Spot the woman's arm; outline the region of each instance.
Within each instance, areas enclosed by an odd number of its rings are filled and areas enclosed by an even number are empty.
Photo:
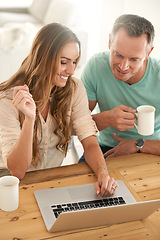
[[[88,100],[87,96],[86,91],[83,84],[80,80],[76,80],[77,84],[77,88],[73,99],[72,105],[72,109],[71,122],[74,130],[76,134],[81,142],[83,146],[84,150],[85,159],[88,164],[95,173],[98,179],[98,180],[95,184],[95,189],[98,195],[101,196],[108,194],[113,194],[114,192],[114,188],[117,188],[117,184],[115,180],[109,176],[104,158],[96,137],[98,133],[95,123],[92,119],[91,114],[88,107]]]
[[[115,190],[118,186],[115,180],[109,176],[105,160],[104,159],[102,152],[98,144],[97,140],[95,136],[89,136],[81,141],[83,146],[84,150],[85,159],[88,164],[95,173],[98,179],[98,180],[95,184],[95,188],[96,192],[99,196],[103,196],[108,194],[112,194],[111,195],[115,193]]]
[[[27,86],[23,86],[15,87],[14,91],[13,100],[13,104],[25,115],[25,119],[23,123],[22,129],[19,137],[14,147],[10,152],[7,157],[7,166],[11,173],[11,174],[16,176],[21,179],[23,178],[30,165],[32,161],[32,147],[33,141],[34,123],[35,119],[36,107],[33,99],[31,95]]]
[[[16,144],[12,150],[8,155],[7,160],[7,166],[11,174],[21,179],[23,178],[31,163],[32,159],[32,143],[33,137],[34,121],[27,119],[25,119],[22,128],[21,133],[18,140]]]

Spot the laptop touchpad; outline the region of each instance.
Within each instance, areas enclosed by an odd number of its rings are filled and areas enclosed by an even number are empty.
[[[94,184],[86,184],[88,185],[73,186],[68,188],[67,191],[70,196],[72,200],[86,200],[95,199],[99,199],[99,198],[96,193],[94,188]]]

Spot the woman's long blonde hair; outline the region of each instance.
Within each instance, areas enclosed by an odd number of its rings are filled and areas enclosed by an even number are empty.
[[[50,98],[50,106],[51,114],[56,121],[57,126],[54,132],[59,138],[59,141],[57,145],[57,149],[65,152],[66,154],[70,137],[69,123],[67,119],[67,114],[72,95],[75,88],[74,82],[71,76],[69,77],[65,87],[61,88],[56,86],[53,88],[52,84],[53,78],[57,72],[59,68],[60,64],[60,57],[61,51],[65,44],[70,42],[74,42],[78,43],[79,47],[79,56],[76,63],[77,66],[80,56],[80,43],[76,35],[69,29],[67,27],[57,23],[52,23],[43,27],[37,34],[33,42],[31,50],[28,56],[24,60],[21,65],[18,71],[8,80],[0,84],[0,91],[5,91],[13,87],[26,84],[29,88],[30,93],[31,93],[36,104],[36,118],[34,127],[33,146],[33,157],[32,164],[36,167],[41,161],[39,153],[39,145],[42,139],[42,127],[40,121],[38,112],[43,111]],[[20,111],[19,117],[21,125],[22,126],[24,120],[24,116]],[[39,141],[38,138],[39,132],[41,136]]]

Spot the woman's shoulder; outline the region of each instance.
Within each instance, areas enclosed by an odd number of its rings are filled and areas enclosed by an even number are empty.
[[[13,88],[11,88],[4,91],[1,91],[0,94],[0,109],[2,109],[2,108],[6,110],[7,111],[13,111],[17,112],[18,110],[14,105],[12,101],[13,99]]]
[[[80,82],[80,79],[75,76],[72,76],[72,81],[77,84]]]
[[[76,95],[81,93],[81,95],[84,91],[85,93],[85,88],[83,82],[81,81],[82,80],[74,76],[72,76],[72,79],[75,85],[75,89],[74,87],[75,91],[74,91]]]
[[[6,100],[4,99],[11,100],[12,102],[13,96],[13,92],[14,88],[12,88],[2,91],[0,91],[0,101],[1,99]]]
[[[72,76],[72,79],[76,86],[83,87],[83,81],[82,83],[81,79],[77,78],[76,76]]]

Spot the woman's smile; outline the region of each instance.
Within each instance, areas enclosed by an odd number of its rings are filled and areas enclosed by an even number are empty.
[[[63,75],[58,74],[61,79],[67,81],[69,76],[61,76]]]

